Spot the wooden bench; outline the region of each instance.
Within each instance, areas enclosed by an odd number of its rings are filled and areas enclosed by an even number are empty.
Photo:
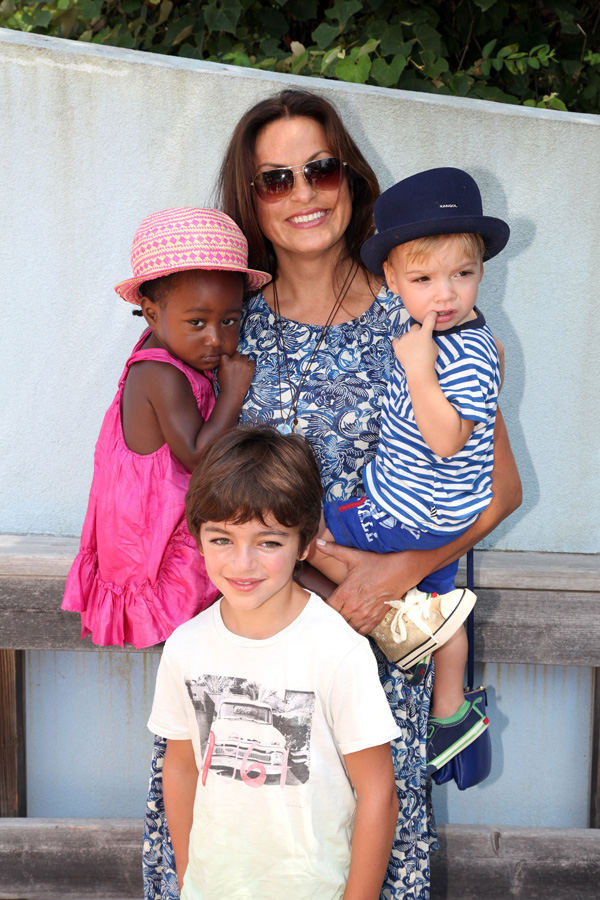
[[[598,555],[487,551],[475,553],[475,582],[477,591],[476,658],[484,662],[544,664],[593,667],[595,680],[590,816],[590,829],[531,828],[455,825],[440,826],[440,852],[432,855],[432,900],[547,900],[596,900],[600,895],[600,790],[599,761],[600,717],[600,572]],[[23,796],[22,712],[20,702],[23,650],[98,650],[89,640],[80,641],[79,617],[59,611],[65,577],[78,545],[74,539],[0,535],[0,728],[5,772],[0,782],[0,807],[7,818],[0,819],[0,900],[59,898],[134,898],[142,896],[140,861],[142,822],[135,819],[25,819]]]

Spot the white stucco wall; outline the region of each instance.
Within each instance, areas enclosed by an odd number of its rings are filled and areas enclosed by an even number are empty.
[[[384,188],[404,176],[435,165],[456,165],[471,171],[481,186],[486,212],[509,220],[513,234],[507,251],[488,264],[479,302],[493,329],[506,346],[507,378],[501,401],[526,491],[523,507],[487,543],[500,548],[588,552],[600,551],[600,496],[598,466],[600,371],[593,361],[598,338],[597,287],[600,280],[600,241],[594,217],[600,207],[600,118],[298,78],[21,34],[0,30],[0,284],[2,303],[0,446],[0,532],[77,534],[82,522],[92,470],[93,444],[126,356],[141,327],[111,289],[114,282],[128,276],[130,243],[137,224],[147,213],[170,206],[209,205],[216,171],[231,130],[242,112],[259,98],[292,83],[320,91],[337,104],[350,130],[377,173]]]
[[[500,548],[600,552],[598,441],[600,377],[592,355],[598,336],[596,307],[600,243],[593,216],[600,207],[600,118],[281,76],[0,31],[0,287],[3,312],[0,349],[0,532],[78,534],[86,507],[95,438],[125,360],[142,326],[111,288],[129,273],[130,242],[139,221],[150,212],[172,206],[207,205],[224,146],[239,115],[259,98],[293,83],[317,90],[335,102],[385,188],[398,179],[434,165],[456,165],[470,171],[481,185],[486,212],[509,220],[513,235],[507,250],[487,266],[479,303],[506,348],[508,374],[501,401],[525,487],[524,506],[487,541]],[[28,652],[27,656],[27,766],[29,815],[140,816],[143,811],[151,737],[145,727],[159,654]],[[500,665],[482,673],[489,688],[495,766],[489,781],[463,796],[450,785],[435,792],[436,809],[442,821],[581,826],[587,825],[591,671]]]

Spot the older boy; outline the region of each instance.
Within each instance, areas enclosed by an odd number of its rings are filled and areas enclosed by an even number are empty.
[[[322,492],[317,465],[307,444],[299,435],[284,435],[264,427],[236,429],[216,442],[192,476],[187,499],[188,526],[204,556],[209,577],[224,594],[215,605],[176,630],[164,647],[149,728],[168,739],[163,773],[165,805],[184,900],[365,900],[377,900],[386,871],[398,811],[389,741],[400,734],[379,683],[375,661],[367,640],[354,632],[336,612],[292,581],[297,562],[303,559],[319,525]]]
[[[508,241],[509,229],[504,221],[483,215],[478,185],[467,173],[455,168],[437,168],[420,173],[395,184],[379,198],[374,208],[378,232],[362,248],[363,260],[372,271],[385,276],[389,288],[400,296],[410,316],[401,335],[393,341],[396,361],[382,408],[379,445],[375,459],[362,471],[366,497],[326,504],[320,538],[379,553],[444,546],[464,532],[487,506],[492,498],[493,436],[501,371],[495,342],[482,314],[475,307],[484,262],[500,252]],[[481,734],[489,722],[476,705],[464,701],[463,680],[468,647],[462,624],[477,599],[472,592],[453,589],[458,563],[452,563],[429,576],[392,608],[371,635],[392,661],[407,669],[435,650],[435,675],[428,747],[428,771],[435,771]],[[344,579],[346,566],[317,551],[309,560],[336,582]]]

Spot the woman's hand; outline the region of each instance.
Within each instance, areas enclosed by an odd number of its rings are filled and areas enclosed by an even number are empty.
[[[389,609],[385,601],[398,600],[423,577],[422,566],[422,551],[406,551],[401,553],[381,554],[349,548],[330,542],[319,543],[320,550],[344,563],[348,569],[348,575],[329,597],[326,602],[337,610],[355,630],[362,634],[367,634],[377,626]]]

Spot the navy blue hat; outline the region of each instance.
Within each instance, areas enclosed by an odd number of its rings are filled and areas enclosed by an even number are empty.
[[[502,220],[483,215],[480,191],[474,179],[468,173],[456,168],[445,167],[427,170],[402,180],[383,193],[375,203],[374,214],[377,233],[363,244],[361,254],[364,263],[374,274],[383,275],[383,264],[393,247],[419,238],[436,235],[459,233],[473,233],[481,235],[486,245],[484,261],[498,254],[506,245],[510,232],[509,226]]]

